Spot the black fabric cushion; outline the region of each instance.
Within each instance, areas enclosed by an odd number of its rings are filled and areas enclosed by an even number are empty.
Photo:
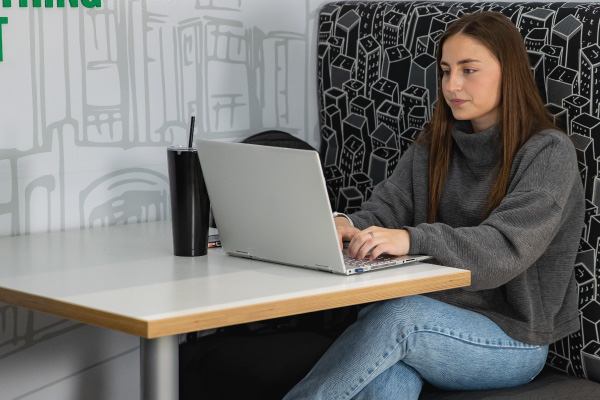
[[[540,93],[557,125],[571,135],[580,159],[580,171],[586,194],[586,218],[579,252],[574,267],[578,287],[581,330],[551,345],[547,364],[571,374],[600,382],[600,268],[598,261],[600,230],[600,181],[598,162],[600,154],[600,97],[598,88],[600,73],[600,4],[564,2],[518,2],[344,1],[325,4],[319,14],[317,61],[318,90],[320,103],[321,155],[332,209],[349,214],[359,209],[372,192],[372,188],[392,173],[403,153],[418,136],[423,125],[429,120],[438,101],[438,84],[435,60],[436,41],[449,24],[464,14],[485,11],[498,11],[508,17],[521,32]]]
[[[215,335],[199,339],[195,342],[180,346],[180,399],[243,400],[279,400],[299,381],[304,377],[333,341],[330,337],[318,333],[306,332],[283,332],[254,336],[245,334]]]
[[[600,399],[600,384],[580,378],[570,377],[561,372],[547,366],[533,381],[525,385],[516,387],[503,389],[482,391],[465,391],[455,392],[439,390],[429,385],[425,386],[418,400],[495,400],[499,399],[522,400],[564,400],[568,399],[573,400],[577,399],[588,400]]]

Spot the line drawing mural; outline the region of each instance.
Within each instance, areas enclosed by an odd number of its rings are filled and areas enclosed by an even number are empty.
[[[0,325],[2,329],[0,335],[0,361],[13,355],[17,352],[30,348],[40,341],[50,340],[54,337],[76,329],[84,324],[62,319],[57,319],[46,324],[40,327],[35,326],[35,312],[21,309],[17,307],[4,305],[6,306],[0,306]]]
[[[10,22],[3,26],[4,61],[0,65],[4,79],[0,79],[0,108],[5,113],[0,135],[0,235],[15,235],[170,219],[166,162],[166,146],[186,143],[190,117],[196,116],[196,137],[223,140],[239,140],[270,128],[289,132],[317,147],[319,140],[315,77],[316,15],[324,0],[302,0],[291,3],[272,0],[185,0],[174,3],[161,0],[102,0],[101,8],[3,8]],[[0,365],[24,358],[37,347],[82,331],[85,325],[16,307],[0,304]],[[65,383],[88,367],[65,372],[63,378],[2,384],[2,397],[32,398]],[[107,363],[119,358],[106,357]]]
[[[241,0],[182,2],[178,16],[170,15],[168,4],[157,0],[151,2],[106,0],[101,8],[9,10],[28,13],[30,74],[28,85],[31,89],[29,110],[32,118],[30,134],[22,134],[13,148],[0,148],[0,161],[8,160],[13,185],[9,201],[1,202],[1,215],[9,216],[12,223],[0,225],[1,233],[14,235],[84,226],[82,216],[65,208],[65,195],[79,188],[70,188],[69,171],[95,168],[107,157],[120,161],[141,148],[163,148],[174,143],[185,143],[190,116],[195,115],[200,122],[196,134],[208,138],[238,140],[265,128],[286,130],[310,142],[316,142],[316,126],[308,127],[308,83],[298,85],[296,77],[305,77],[307,68],[309,19],[305,19],[301,31],[269,30],[256,26],[246,26],[242,18],[248,5]],[[42,157],[54,173],[45,179],[22,183],[22,164],[37,164]],[[41,209],[48,210],[44,221],[30,219],[24,227],[24,209]],[[305,12],[310,5],[307,0],[301,7]],[[153,164],[165,164],[161,158]],[[157,219],[168,218],[163,212]]]

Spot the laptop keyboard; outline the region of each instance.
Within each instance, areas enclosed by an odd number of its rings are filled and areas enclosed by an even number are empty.
[[[364,259],[360,260],[353,258],[349,257],[345,251],[343,254],[343,259],[346,266],[353,269],[356,268],[371,267],[371,269],[383,268],[384,267],[396,265],[398,264],[397,260],[393,257],[388,255],[382,255],[373,260],[368,259]]]

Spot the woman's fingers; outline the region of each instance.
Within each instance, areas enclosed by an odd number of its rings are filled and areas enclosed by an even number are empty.
[[[370,259],[374,259],[384,253],[392,255],[404,255],[408,253],[410,243],[408,231],[396,229],[389,229],[377,227],[371,227],[361,231],[355,232],[351,239],[348,251],[349,256],[359,259],[363,259],[368,256]]]
[[[390,254],[391,254],[391,248],[389,244],[390,243],[383,243],[373,248],[371,253],[369,257],[372,260],[376,258],[385,253]]]
[[[373,253],[377,254],[377,250],[381,247],[386,245],[386,241],[384,238],[374,239],[376,238],[369,238],[364,244],[361,248],[358,253],[358,257],[356,258],[362,259],[367,258],[373,259],[378,256]]]
[[[348,248],[348,255],[353,258],[362,259],[376,246],[382,243],[382,236],[376,237],[375,228],[370,228],[362,231],[359,231],[353,235]]]
[[[336,225],[336,229],[338,237],[339,244],[341,249],[343,250],[343,241],[346,240],[351,240],[352,237],[356,234],[360,232],[357,228],[351,226],[343,225]]]

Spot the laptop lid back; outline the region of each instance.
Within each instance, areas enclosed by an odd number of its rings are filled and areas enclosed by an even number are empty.
[[[344,274],[344,267],[318,155],[316,151],[311,151],[233,143],[196,140],[198,153],[214,215],[224,249],[228,254],[324,270],[332,270]]]

